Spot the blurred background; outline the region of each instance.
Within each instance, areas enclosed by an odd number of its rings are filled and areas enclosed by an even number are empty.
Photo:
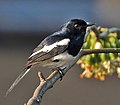
[[[105,27],[119,27],[120,25],[119,19],[120,15],[120,1],[118,0],[62,0],[58,1],[54,0],[13,0],[0,0],[0,105],[23,105],[23,103],[27,102],[30,97],[31,97],[34,90],[37,86],[39,84],[39,80],[37,76],[37,72],[41,68],[34,68],[19,84],[6,98],[5,93],[10,86],[17,77],[21,72],[23,68],[27,61],[28,56],[29,56],[34,48],[48,35],[58,30],[62,24],[69,20],[73,18],[81,18],[89,22],[94,22],[98,25]],[[41,105],[51,105],[55,104],[60,105],[90,105],[120,105],[119,101],[120,93],[120,80],[113,76],[109,77],[103,82],[93,79],[87,80],[89,79],[79,79],[79,75],[81,72],[80,68],[76,65],[68,72],[61,82],[58,81],[53,88],[46,92],[45,96],[43,98]],[[48,71],[44,68],[44,74],[47,75]]]

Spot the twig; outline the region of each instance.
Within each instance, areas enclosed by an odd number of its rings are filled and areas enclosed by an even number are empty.
[[[108,37],[109,33],[115,33],[113,32],[117,33],[117,36],[119,40],[120,38],[120,28],[112,28],[108,29],[108,31],[100,34],[99,35],[100,38],[104,38]]]
[[[84,55],[92,54],[105,53],[120,53],[120,48],[103,48],[101,49],[90,49],[92,50],[88,49],[85,49],[81,51],[81,56],[80,57]]]
[[[104,39],[108,37],[109,33],[115,33],[113,32],[117,33],[117,36],[119,40],[120,38],[120,28],[115,28],[117,27],[111,28],[109,28],[108,31],[100,33],[99,34],[99,29],[102,27],[98,26],[100,27],[94,26],[90,27],[89,30],[92,30],[96,35],[97,39]],[[88,34],[88,33],[87,32],[87,34]]]
[[[36,89],[33,95],[29,100],[27,104],[28,105],[39,105],[41,102],[43,96],[45,92],[53,86],[58,79],[60,79],[60,75],[58,71],[53,71],[55,72],[51,73],[49,77],[45,79],[41,72],[38,73],[38,75],[40,79],[40,83],[38,87]],[[104,53],[120,53],[120,48],[106,48],[104,49],[94,49],[90,50],[92,49],[87,49],[81,50],[75,59],[63,70],[64,75],[66,74],[68,70],[70,70],[71,67],[74,66],[79,59],[81,57],[85,55],[91,54],[95,53],[93,54]]]
[[[91,30],[96,34],[97,40],[98,40],[100,36],[99,37],[100,32],[99,34],[99,28],[101,27],[93,26],[89,29]]]

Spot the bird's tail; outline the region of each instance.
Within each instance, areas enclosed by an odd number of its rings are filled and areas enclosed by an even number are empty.
[[[29,66],[25,68],[17,78],[10,87],[7,91],[6,93],[6,97],[13,89],[22,79],[30,70],[31,68],[31,66]]]

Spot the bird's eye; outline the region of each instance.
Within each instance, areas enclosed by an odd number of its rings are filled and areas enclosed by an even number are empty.
[[[79,24],[75,24],[74,26],[76,29],[80,29],[81,26]]]

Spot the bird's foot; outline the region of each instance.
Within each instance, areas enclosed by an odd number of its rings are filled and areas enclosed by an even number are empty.
[[[60,74],[60,80],[61,82],[64,75],[63,71],[66,67],[62,69],[61,69],[59,66],[58,71]]]
[[[60,80],[61,82],[64,75],[63,71],[66,67],[62,69],[59,67],[52,69],[52,71],[58,71],[60,75]]]
[[[64,75],[64,74],[61,68],[58,68],[58,71],[60,75],[60,81],[62,81],[62,79]]]

